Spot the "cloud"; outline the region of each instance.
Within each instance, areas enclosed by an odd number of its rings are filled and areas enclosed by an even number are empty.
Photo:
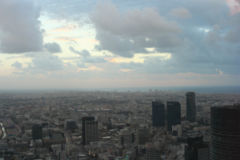
[[[227,41],[233,43],[239,43],[240,42],[240,38],[239,34],[240,32],[240,28],[232,30],[231,30],[226,34],[225,39]]]
[[[115,54],[126,57],[131,57],[137,52],[144,52],[145,48],[149,48],[153,47],[164,50],[168,50],[177,46],[181,45],[181,40],[179,37],[181,30],[179,26],[174,22],[166,19],[158,13],[156,9],[150,8],[145,8],[141,10],[130,10],[122,13],[115,5],[109,2],[103,2],[105,3],[98,4],[94,13],[91,17],[92,21],[95,26],[97,32],[96,39],[99,40],[100,45],[96,47],[100,50],[107,50]]]
[[[79,51],[74,48],[71,46],[69,48],[70,51],[81,56],[87,57],[90,56],[90,53],[86,50]]]
[[[13,67],[17,69],[22,69],[22,64],[20,62],[16,61],[16,62],[12,64],[12,68]]]
[[[204,74],[216,74],[216,68],[221,68],[222,73],[231,74],[239,74],[240,63],[236,61],[240,58],[240,46],[238,34],[240,25],[240,14],[230,15],[228,6],[224,0],[196,0],[194,3],[189,0],[179,2],[175,0],[174,1],[163,3],[156,9],[139,7],[143,9],[120,8],[118,3],[115,5],[110,2],[97,5],[95,13],[91,15],[91,19],[97,31],[96,38],[100,42],[96,49],[101,50],[107,50],[117,55],[125,57],[121,58],[117,56],[106,60],[121,68],[127,68],[135,70],[138,73],[186,73],[190,72]],[[147,48],[153,48],[158,53],[167,52],[171,53],[171,59],[164,61],[158,57],[141,59],[141,63],[135,63],[140,61],[135,58],[138,53],[151,54]],[[181,17],[175,19],[173,15]],[[184,22],[181,18],[185,18]],[[184,6],[180,8],[177,6]]]
[[[240,58],[240,43],[238,34],[240,25],[240,14],[235,14],[231,15],[225,0],[193,0],[185,0],[183,1],[175,0],[164,2],[154,0],[150,2],[145,0],[133,1],[120,1],[106,2],[95,6],[95,10],[89,14],[92,24],[86,24],[86,28],[82,26],[83,22],[81,14],[78,7],[81,3],[71,0],[67,4],[63,1],[58,3],[48,0],[38,1],[45,4],[49,15],[56,14],[61,10],[67,11],[57,15],[59,19],[67,22],[69,20],[83,29],[79,33],[67,34],[67,31],[74,29],[77,26],[67,26],[59,24],[49,25],[50,31],[55,31],[63,33],[54,38],[54,42],[62,42],[75,47],[69,47],[69,51],[78,55],[63,58],[50,53],[42,53],[38,52],[38,57],[35,53],[31,56],[32,62],[26,69],[26,63],[22,69],[33,74],[54,72],[51,76],[57,75],[68,79],[70,74],[74,77],[90,79],[95,79],[91,77],[108,77],[117,79],[122,77],[126,82],[132,78],[126,78],[126,74],[131,77],[137,76],[136,83],[141,76],[147,79],[149,75],[158,75],[156,82],[165,74],[177,75],[181,74],[183,80],[190,79],[195,75],[194,83],[204,75],[210,75],[222,74],[222,76],[240,75],[240,63],[238,62]],[[105,56],[96,56],[96,50],[77,50],[77,46],[84,47],[82,42],[83,38],[85,42],[91,39],[95,41],[92,45],[97,44],[96,49],[106,53]],[[163,81],[167,84],[171,81],[179,84],[177,79],[173,77],[168,77]],[[84,16],[88,20],[88,13],[95,4],[90,7],[88,5],[84,10],[88,10]],[[86,29],[90,36],[86,38],[82,37],[82,31],[86,31]],[[2,42],[3,33],[8,33],[0,29],[0,38]],[[218,80],[221,75],[217,75],[214,81]],[[46,45],[43,45],[43,50],[46,51]],[[53,44],[48,47],[54,50]],[[76,19],[72,20],[73,14]],[[144,84],[151,84],[149,81]],[[165,55],[160,53],[170,53]],[[91,45],[88,42],[87,47]],[[115,84],[113,79],[112,83]]]
[[[186,9],[184,8],[174,8],[176,9],[172,9],[170,12],[171,15],[175,17],[185,19],[190,18],[192,17],[191,13]]]
[[[128,72],[133,72],[133,70],[131,69],[124,68],[119,70],[121,71],[119,72],[130,73]]]
[[[50,54],[50,53],[40,53],[31,57],[32,59],[32,63],[27,67],[25,71],[33,73],[40,73],[45,72],[58,71],[63,69],[64,68],[64,64],[63,62],[58,56]]]
[[[77,72],[88,71],[103,71],[103,69],[96,66],[90,66],[88,67],[78,68]]]
[[[145,62],[145,60],[154,59],[158,59],[160,61],[165,61],[171,59],[171,53],[158,53],[154,52],[152,53],[144,54],[138,53],[134,55],[134,56],[130,58],[124,57],[120,57],[108,58],[108,61],[112,63],[119,63],[117,64],[126,63],[133,63],[144,64]]]
[[[48,43],[44,44],[44,48],[48,50],[47,51],[51,52],[52,53],[57,53],[62,51],[60,46],[58,45],[60,44],[53,42],[55,43]]]
[[[58,41],[69,42],[75,44],[77,44],[80,39],[79,38],[71,37],[64,36],[60,37],[56,37],[55,39]]]
[[[60,32],[58,33],[66,32],[70,32],[78,28],[78,26],[74,24],[66,24],[66,25],[58,27],[54,28],[56,29],[51,30],[51,32]]]
[[[42,49],[42,45],[43,41],[42,32],[40,29],[40,23],[38,19],[40,14],[40,9],[34,6],[32,1],[24,0],[18,1],[20,0],[1,0],[0,3],[0,51],[4,53],[21,53],[26,52],[39,51]]]
[[[216,69],[216,71],[219,75],[223,75],[224,74],[223,71],[219,70],[221,69]]]
[[[232,15],[236,14],[240,12],[240,0],[226,0],[229,7]]]
[[[104,63],[107,61],[103,58],[105,57],[95,56],[91,56],[90,52],[87,50],[83,50],[79,51],[74,48],[71,46],[69,48],[70,51],[81,56],[81,62],[84,63]]]

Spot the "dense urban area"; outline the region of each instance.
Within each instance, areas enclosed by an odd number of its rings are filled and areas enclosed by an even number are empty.
[[[50,92],[0,93],[0,99],[0,160],[94,160],[183,160],[205,160],[209,159],[209,144],[211,140],[211,134],[210,115],[211,107],[216,106],[232,105],[240,103],[240,94],[203,94],[191,92],[175,92],[154,90],[150,90],[145,92],[105,92],[101,91],[83,92],[72,91]]]

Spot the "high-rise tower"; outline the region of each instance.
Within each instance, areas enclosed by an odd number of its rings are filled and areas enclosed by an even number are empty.
[[[42,126],[39,124],[34,124],[32,127],[32,139],[36,140],[37,139],[42,139],[43,135],[42,134]]]
[[[211,109],[211,139],[210,156],[210,160],[240,160],[240,105],[235,105],[231,106],[213,107]]]
[[[155,127],[164,127],[165,125],[165,113],[164,104],[160,101],[153,101],[152,104],[152,125]]]
[[[89,142],[97,141],[98,139],[98,122],[94,120],[94,117],[83,117],[82,120],[82,144],[84,145],[89,144]]]
[[[186,95],[186,119],[191,122],[195,122],[196,120],[196,110],[195,97],[195,93],[193,92],[187,92]]]
[[[167,104],[167,121],[168,131],[172,131],[172,126],[175,125],[180,124],[181,122],[181,106],[179,102],[173,101],[168,101]]]

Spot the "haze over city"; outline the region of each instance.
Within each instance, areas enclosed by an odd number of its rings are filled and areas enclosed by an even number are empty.
[[[98,88],[147,87],[190,86],[239,86],[240,76],[239,68],[240,48],[239,30],[240,26],[240,0],[186,0],[182,1],[174,0],[170,1],[148,0],[129,1],[115,0],[91,0],[87,1],[79,0],[58,1],[54,0],[0,0],[0,89],[55,89]]]

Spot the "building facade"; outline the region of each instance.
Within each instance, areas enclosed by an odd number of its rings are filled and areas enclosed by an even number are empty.
[[[42,139],[43,135],[42,126],[39,124],[34,124],[32,127],[32,139],[34,140],[38,139]]]
[[[164,104],[160,101],[153,101],[152,104],[152,123],[153,127],[164,127],[165,125],[165,111]]]
[[[181,106],[179,102],[173,101],[168,101],[167,104],[167,121],[168,131],[172,131],[172,126],[175,125],[180,124],[181,122]]]
[[[82,120],[82,144],[85,145],[98,140],[98,122],[94,120],[94,117],[84,117]]]
[[[199,137],[190,137],[187,139],[187,143],[185,147],[185,160],[209,160],[209,144],[203,141],[203,137],[201,136]]]
[[[159,150],[155,148],[146,148],[146,152],[145,157],[144,155],[145,160],[161,160],[161,154],[160,150]]]
[[[195,93],[193,92],[187,92],[186,95],[186,119],[191,122],[195,122],[196,120],[196,106],[195,97]]]
[[[240,160],[240,105],[235,105],[231,106],[213,107],[211,109],[211,139],[210,156],[210,160]]]

